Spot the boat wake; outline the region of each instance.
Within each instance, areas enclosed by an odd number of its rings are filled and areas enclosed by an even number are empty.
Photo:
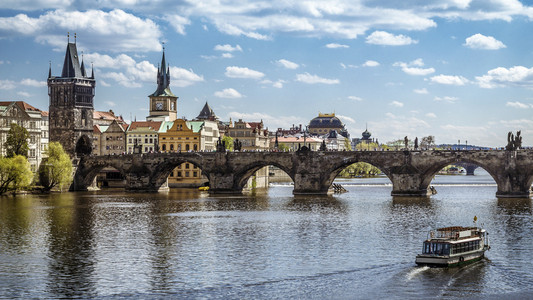
[[[431,268],[427,266],[423,266],[421,267],[416,267],[410,271],[405,275],[407,281],[411,281],[414,278],[419,274]]]

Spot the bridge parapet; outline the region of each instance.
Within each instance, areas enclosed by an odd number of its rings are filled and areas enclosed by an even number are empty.
[[[256,171],[264,166],[273,165],[285,171],[294,181],[294,194],[325,194],[340,171],[351,164],[358,162],[366,162],[379,168],[391,181],[393,186],[391,194],[395,196],[426,196],[430,193],[428,189],[434,175],[446,165],[462,162],[469,163],[482,167],[493,177],[498,186],[497,195],[503,197],[529,197],[530,189],[533,179],[533,150],[504,151],[472,150],[425,150],[423,151],[368,151],[284,152],[194,152],[137,154],[83,157],[78,164],[73,189],[78,190],[85,190],[92,182],[97,173],[105,167],[114,167],[126,177],[127,190],[136,191],[159,191],[167,188],[166,181],[169,174],[177,166],[184,162],[188,162],[197,166],[208,177],[211,193],[240,193],[247,179]]]

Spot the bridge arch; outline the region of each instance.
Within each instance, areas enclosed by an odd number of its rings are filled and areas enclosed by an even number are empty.
[[[118,171],[122,177],[127,180],[126,174],[127,172],[123,169],[122,164],[107,160],[104,159],[93,162],[88,165],[84,165],[78,168],[78,172],[76,172],[73,184],[75,185],[75,190],[87,190],[93,183],[97,175],[102,172],[106,168],[112,168]]]
[[[322,186],[326,188],[330,187],[337,176],[347,167],[355,163],[360,163],[360,162],[369,164],[377,168],[382,172],[393,182],[387,168],[381,164],[379,160],[375,159],[371,159],[371,157],[365,156],[366,157],[358,156],[354,156],[336,163],[332,163],[331,167],[324,171],[325,176],[322,182]]]
[[[498,179],[498,173],[495,169],[494,171],[491,166],[483,162],[476,159],[468,158],[449,158],[437,162],[425,169],[422,174],[421,189],[427,189],[436,174],[445,167],[452,164],[459,163],[467,163],[474,164],[482,168],[491,176],[498,186],[500,190],[500,183]]]
[[[153,167],[153,172],[150,177],[151,185],[157,189],[161,187],[166,185],[168,179],[170,174],[179,166],[183,164],[189,163],[198,168],[201,175],[205,175],[209,180],[209,175],[204,169],[201,160],[189,157],[177,157],[173,157],[165,158]]]
[[[256,172],[262,168],[269,166],[274,166],[280,169],[286,173],[291,179],[294,183],[294,175],[291,168],[284,165],[276,161],[260,160],[244,166],[239,170],[235,174],[235,180],[234,184],[236,189],[242,190],[245,186],[251,176]]]

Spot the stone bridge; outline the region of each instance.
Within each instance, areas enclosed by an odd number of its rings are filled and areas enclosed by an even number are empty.
[[[172,170],[179,165],[186,162],[196,165],[208,179],[211,193],[240,193],[248,179],[254,172],[265,166],[273,165],[285,171],[294,182],[293,194],[326,194],[336,176],[346,167],[357,162],[366,162],[380,169],[392,182],[392,196],[428,196],[430,192],[429,185],[439,170],[448,165],[462,162],[474,164],[483,168],[492,176],[498,186],[496,196],[521,198],[530,196],[530,192],[533,181],[533,151],[529,150],[508,151],[504,150],[425,150],[423,151],[328,151],[270,152],[203,152],[135,154],[104,156],[86,156],[81,158],[78,164],[72,190],[87,190],[97,174],[105,167],[112,167],[120,171],[126,180],[126,190],[155,192],[168,189],[167,178]]]

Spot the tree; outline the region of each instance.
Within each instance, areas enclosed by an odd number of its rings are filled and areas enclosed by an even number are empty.
[[[287,152],[290,151],[290,147],[283,143],[279,143],[278,146],[278,150],[283,152]]]
[[[225,145],[226,150],[231,151],[233,151],[233,138],[227,135],[225,135],[222,137],[222,141],[226,144]]]
[[[430,148],[435,145],[435,137],[433,136],[427,136],[422,138],[420,146],[423,148],[429,149]]]
[[[357,150],[365,150],[378,149],[379,147],[380,146],[376,143],[371,143],[373,142],[368,143],[364,142],[362,142],[356,145],[356,147]]]
[[[344,141],[344,149],[347,151],[351,151],[352,149],[350,140],[347,138],[345,138]]]
[[[64,150],[62,146],[59,142],[50,142],[47,150],[48,158],[44,158],[39,168],[39,180],[45,191],[48,191],[57,186],[61,191],[72,182],[72,163],[70,160],[69,156]]]
[[[376,167],[370,164],[363,162],[359,162],[351,165],[342,170],[339,174],[340,177],[345,177],[360,176],[367,177],[374,176],[380,173],[381,171]]]
[[[28,142],[29,136],[28,132],[24,127],[20,126],[16,123],[11,123],[10,129],[8,132],[5,144],[7,155],[7,157],[12,157],[16,155],[21,155],[27,158],[29,149],[28,146]]]
[[[24,188],[30,185],[33,177],[29,163],[25,157],[21,155],[16,155],[12,157],[0,157],[0,194],[3,194],[10,190],[10,189],[16,191],[20,189]]]

